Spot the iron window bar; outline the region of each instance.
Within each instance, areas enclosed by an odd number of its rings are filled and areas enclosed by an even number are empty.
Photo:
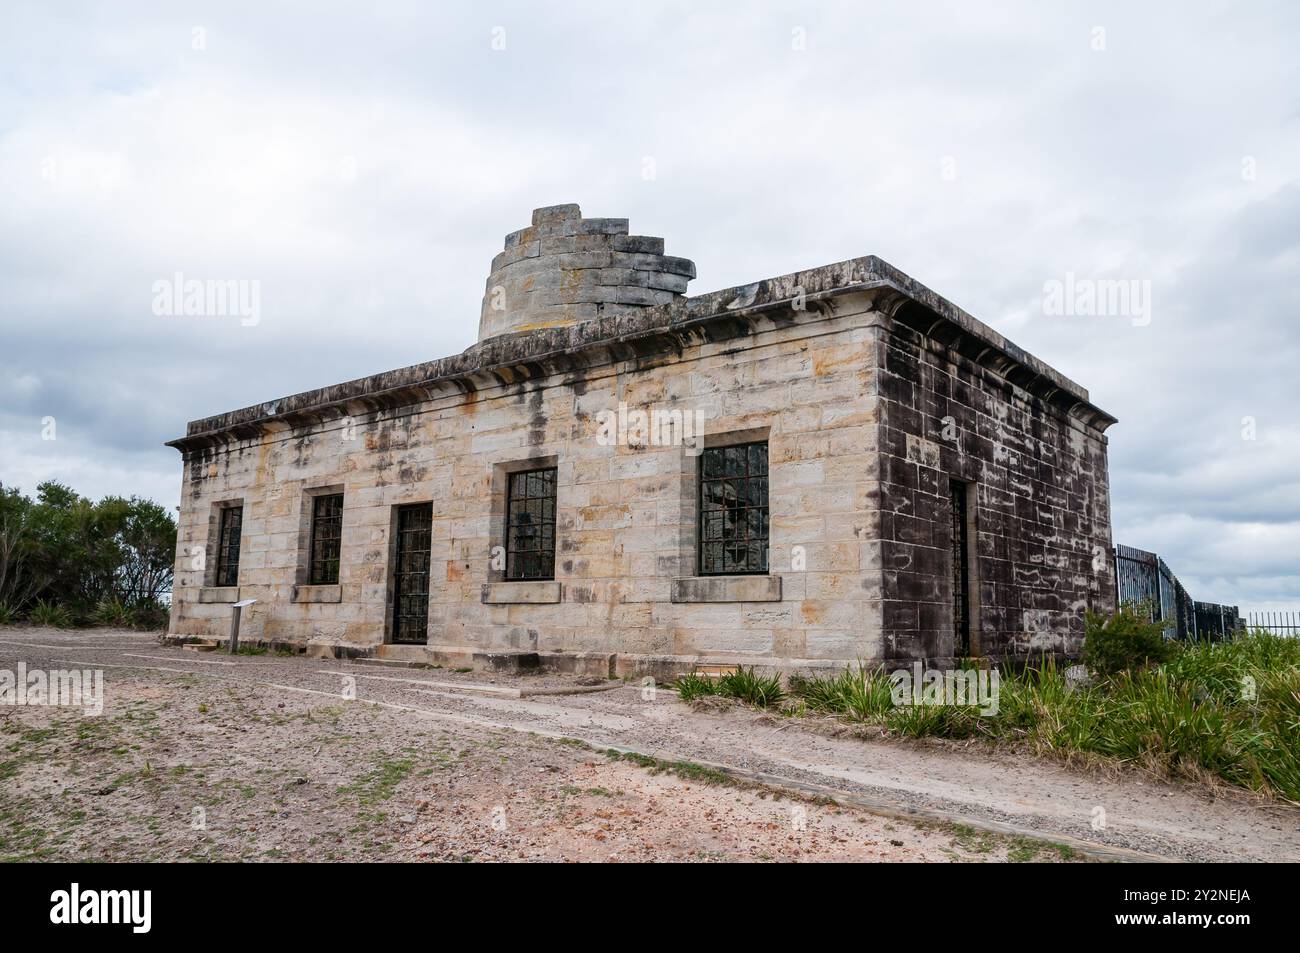
[[[334,585],[338,583],[341,546],[341,531],[343,494],[317,495],[313,501],[312,534],[310,560],[309,585]]]
[[[242,505],[222,507],[220,514],[217,554],[216,586],[223,587],[238,586],[238,570],[242,525]]]
[[[509,474],[507,502],[506,549],[506,579],[510,581],[535,580],[550,580],[554,578],[557,468],[544,468]]]
[[[698,566],[699,575],[760,575],[769,572],[768,445],[765,441],[724,447],[705,448],[699,462]]]

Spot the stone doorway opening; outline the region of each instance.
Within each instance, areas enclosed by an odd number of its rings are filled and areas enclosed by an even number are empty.
[[[970,616],[970,598],[971,594],[968,504],[968,484],[958,480],[950,480],[951,515],[952,587],[953,615],[953,653],[955,658],[969,658],[972,653]]]
[[[428,619],[432,507],[431,502],[398,506],[396,517],[396,543],[393,553],[392,619],[391,642],[395,644],[426,644]]]

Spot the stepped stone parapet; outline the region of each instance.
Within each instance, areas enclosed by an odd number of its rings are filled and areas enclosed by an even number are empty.
[[[576,203],[535,209],[530,226],[505,236],[504,250],[493,259],[481,310],[479,341],[546,328],[564,327],[599,318],[624,315],[684,298],[688,282],[696,276],[695,264],[687,259],[665,255],[663,238],[630,235],[627,218],[583,218]]]

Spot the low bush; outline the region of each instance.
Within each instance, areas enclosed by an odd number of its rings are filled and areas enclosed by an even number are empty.
[[[141,630],[152,631],[166,629],[169,622],[170,609],[167,605],[156,599],[141,599],[132,604],[128,612],[128,624],[133,628]]]
[[[719,696],[733,698],[758,707],[775,707],[787,698],[778,675],[758,675],[753,667],[738,669],[715,678],[694,673],[678,677],[674,686],[683,700],[688,702],[703,696]]]
[[[1105,676],[1171,660],[1178,651],[1178,643],[1165,639],[1166,622],[1152,621],[1141,608],[1125,605],[1114,615],[1109,617],[1091,613],[1086,616],[1082,661],[1092,673]]]
[[[64,628],[71,627],[74,623],[74,616],[67,607],[45,600],[38,600],[33,607],[30,614],[31,622],[40,625]]]
[[[883,717],[892,706],[890,680],[883,670],[861,666],[845,669],[832,676],[815,677],[792,675],[788,683],[791,694],[803,700],[810,709],[818,712],[843,715],[862,721],[873,721]]]
[[[94,622],[99,625],[121,627],[128,626],[130,619],[130,613],[126,606],[117,597],[106,597],[96,607],[92,617]]]
[[[690,702],[702,697],[718,695],[718,686],[716,680],[710,677],[694,673],[690,673],[678,677],[674,685],[683,701]]]
[[[741,668],[720,677],[718,681],[719,694],[737,699],[759,707],[771,707],[779,705],[786,698],[779,674],[759,675],[751,668]]]

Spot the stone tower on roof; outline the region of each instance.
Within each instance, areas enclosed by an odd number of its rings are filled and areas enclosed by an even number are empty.
[[[535,209],[530,226],[505,236],[504,250],[494,258],[482,305],[479,340],[625,314],[681,299],[696,271],[693,261],[664,255],[663,238],[629,235],[629,220],[614,218],[583,218],[577,203]]]

